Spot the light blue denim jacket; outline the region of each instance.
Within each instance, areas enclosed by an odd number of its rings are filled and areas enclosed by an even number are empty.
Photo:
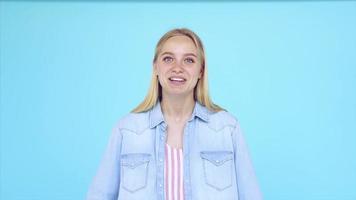
[[[185,126],[183,143],[184,165],[184,188],[185,200],[261,200],[262,196],[258,184],[246,144],[238,122],[232,115],[225,111],[211,113],[207,108],[196,102],[192,115]],[[164,200],[165,195],[164,184],[164,164],[165,156],[164,151],[167,125],[158,102],[152,110],[142,113],[131,113],[121,119],[114,128],[100,165],[87,194],[87,200]]]

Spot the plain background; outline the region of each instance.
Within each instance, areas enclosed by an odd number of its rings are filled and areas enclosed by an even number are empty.
[[[151,74],[153,53],[156,42],[167,31],[176,27],[187,27],[196,32],[202,39],[206,47],[211,95],[216,103],[227,109],[239,119],[249,146],[254,165],[265,199],[272,200],[356,200],[356,1],[231,1],[220,3],[212,1],[178,2],[165,3],[158,1],[149,2],[89,1],[4,1],[0,2],[1,84],[1,200],[82,200],[95,173],[113,127],[118,120],[133,109],[146,95]]]

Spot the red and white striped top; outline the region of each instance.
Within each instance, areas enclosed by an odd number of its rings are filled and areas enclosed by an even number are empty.
[[[170,146],[166,143],[165,148],[165,165],[164,169],[165,185],[165,195],[166,195],[165,199],[168,200],[184,200],[183,176],[183,152],[182,148],[174,148]]]

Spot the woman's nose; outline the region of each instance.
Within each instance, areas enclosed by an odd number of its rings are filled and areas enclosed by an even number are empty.
[[[178,61],[174,63],[173,67],[173,71],[179,72],[182,71],[183,65],[182,61],[176,60]]]

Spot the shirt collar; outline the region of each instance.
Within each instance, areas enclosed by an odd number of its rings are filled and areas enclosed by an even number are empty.
[[[150,128],[153,128],[163,122],[164,122],[164,117],[161,108],[160,101],[157,101],[156,105],[150,110],[149,114]],[[200,102],[195,101],[195,104],[193,112],[191,118],[188,120],[190,121],[197,117],[206,122],[210,121],[209,120],[209,112],[207,108],[199,103]]]

